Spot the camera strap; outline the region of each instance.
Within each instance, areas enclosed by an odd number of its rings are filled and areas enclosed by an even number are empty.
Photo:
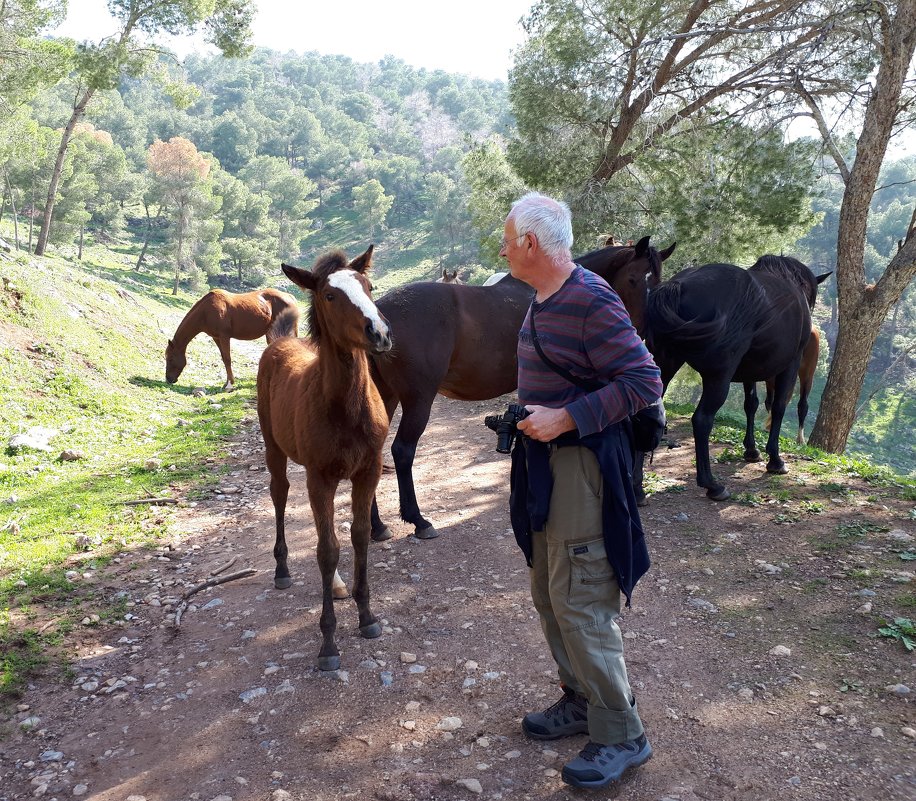
[[[540,345],[535,325],[535,311],[532,305],[530,312],[530,326],[532,337],[532,341],[539,356],[545,364],[555,372],[574,385],[591,392],[602,388],[606,385],[596,380],[581,379],[575,376],[569,371],[550,360],[545,354]]]

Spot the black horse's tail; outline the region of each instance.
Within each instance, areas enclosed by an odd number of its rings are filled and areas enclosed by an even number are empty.
[[[274,319],[267,333],[268,342],[272,342],[282,337],[298,337],[298,330],[299,312],[295,306],[288,306],[281,310]]]
[[[647,328],[651,336],[656,335],[676,335],[679,341],[693,341],[707,339],[715,339],[721,335],[727,324],[727,313],[721,311],[715,312],[711,318],[705,320],[697,318],[685,319],[681,313],[681,296],[682,284],[677,281],[670,281],[660,285],[649,293],[646,310]]]

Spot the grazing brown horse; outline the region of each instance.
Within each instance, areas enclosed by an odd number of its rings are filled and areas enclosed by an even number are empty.
[[[297,336],[299,312],[295,298],[290,294],[270,288],[236,295],[220,289],[213,289],[195,303],[182,320],[166,348],[166,380],[170,385],[176,382],[186,365],[186,349],[189,342],[201,332],[212,337],[219,349],[227,374],[224,390],[232,389],[234,382],[230,353],[230,339],[253,340],[266,335],[268,345],[283,336]]]
[[[319,626],[324,637],[317,664],[321,670],[336,670],[341,662],[335,641],[336,623],[332,594],[340,550],[334,523],[334,496],[341,479],[352,481],[352,523],[350,535],[354,551],[353,597],[358,607],[360,633],[367,638],[380,637],[381,629],[369,606],[367,554],[370,531],[370,510],[382,468],[381,452],[388,427],[386,410],[369,371],[367,353],[379,354],[391,349],[389,326],[372,301],[366,272],[371,266],[372,246],[350,264],[342,252],[334,251],[319,257],[312,271],[282,265],[287,278],[312,293],[308,321],[311,340],[284,338],[270,345],[261,356],[257,380],[257,407],[266,450],[266,463],[271,476],[270,490],[276,516],[275,587],[282,590],[291,586],[284,520],[289,487],[286,471],[289,458],[305,467],[310,506],[318,534],[317,559],[322,576],[323,608]]]
[[[425,431],[436,394],[461,400],[478,401],[494,398],[514,390],[517,385],[517,336],[534,292],[529,286],[508,275],[489,287],[419,282],[396,288],[378,300],[378,307],[391,323],[394,346],[390,353],[371,359],[373,374],[391,419],[399,403],[403,415],[391,448],[399,487],[401,519],[415,526],[414,536],[427,540],[438,535],[436,528],[420,512],[411,470],[420,437]],[[661,263],[674,251],[674,245],[660,252],[650,245],[646,236],[634,247],[605,247],[576,258],[576,262],[602,276],[618,293],[638,331],[642,330],[647,289],[661,281]],[[373,502],[372,535],[375,540],[389,539],[391,532],[379,517],[377,505]]]

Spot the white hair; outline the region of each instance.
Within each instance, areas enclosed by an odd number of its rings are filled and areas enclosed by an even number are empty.
[[[571,213],[567,204],[536,192],[530,192],[512,204],[510,215],[514,222],[516,234],[520,237],[525,234],[532,233],[537,237],[538,244],[548,258],[555,263],[563,263],[570,259],[573,240]]]

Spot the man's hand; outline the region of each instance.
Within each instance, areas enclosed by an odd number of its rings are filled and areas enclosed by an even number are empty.
[[[535,440],[547,442],[566,432],[576,429],[576,424],[565,408],[557,409],[534,405],[524,407],[530,411],[530,415],[516,425],[518,430]]]

